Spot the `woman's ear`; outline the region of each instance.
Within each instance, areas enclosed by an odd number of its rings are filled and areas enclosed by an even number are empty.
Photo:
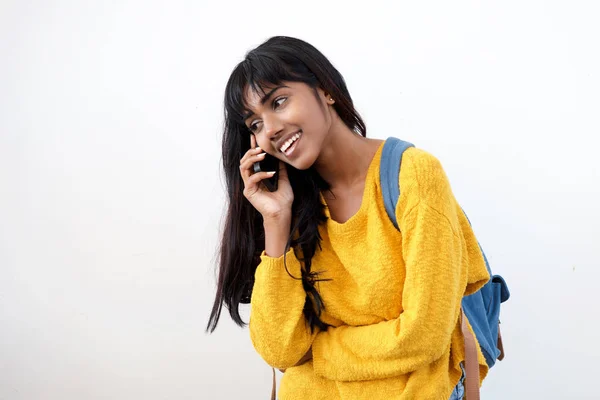
[[[334,103],[335,103],[335,101],[331,95],[320,87],[317,88],[317,93],[319,97],[320,98],[324,100],[326,104],[331,105]]]
[[[327,104],[333,104],[335,101],[331,95],[327,92],[321,89],[318,90],[323,94],[323,95]]]

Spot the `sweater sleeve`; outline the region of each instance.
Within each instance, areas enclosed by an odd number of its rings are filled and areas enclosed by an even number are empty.
[[[277,258],[269,257],[264,251],[261,257],[261,261],[256,270],[251,302],[251,311],[249,325],[251,340],[257,352],[272,367],[283,369],[293,366],[303,357],[310,347],[316,332],[312,333],[305,321],[303,311],[306,295],[300,279],[294,279],[301,277],[301,265],[291,249],[285,254],[288,273],[284,264],[284,256]]]
[[[405,265],[405,279],[402,297],[402,310],[398,318],[366,326],[339,326],[317,334],[312,346],[315,373],[326,378],[339,381],[355,381],[387,378],[411,372],[427,366],[441,357],[450,347],[451,335],[456,326],[463,296],[470,280],[480,287],[488,278],[483,261],[478,259],[476,271],[469,276],[469,246],[466,239],[475,240],[473,235],[463,235],[457,206],[444,173],[436,159],[431,158],[416,169],[414,177],[417,185],[406,184],[407,191],[400,196],[406,196],[399,204],[396,212],[402,234],[402,248]]]

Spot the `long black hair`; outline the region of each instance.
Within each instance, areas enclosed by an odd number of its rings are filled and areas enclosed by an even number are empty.
[[[244,123],[243,116],[247,108],[244,93],[249,86],[255,91],[264,93],[264,88],[287,81],[302,82],[311,87],[318,99],[317,88],[321,88],[335,100],[335,110],[345,124],[356,133],[366,137],[366,126],[354,107],[343,77],[320,51],[305,41],[291,37],[274,36],[247,53],[244,60],[237,65],[231,74],[226,86],[224,102],[224,129],[222,143],[222,158],[228,196],[228,207],[220,247],[219,271],[215,301],[206,330],[210,332],[215,331],[224,303],[236,325],[244,326],[245,322],[240,318],[239,303],[250,303],[255,271],[260,261],[260,255],[265,247],[265,237],[262,216],[243,195],[244,184],[239,170],[239,161],[250,148],[250,132]],[[320,192],[329,189],[329,185],[316,171],[314,167],[301,171],[287,165],[288,175],[294,194],[292,209],[293,219],[284,254],[291,248],[303,265],[300,279],[306,292],[304,316],[312,331],[316,327],[323,330],[327,326],[319,318],[324,306],[315,284],[319,280],[318,273],[311,271],[311,261],[321,241],[317,226],[326,220],[324,209],[319,197]]]

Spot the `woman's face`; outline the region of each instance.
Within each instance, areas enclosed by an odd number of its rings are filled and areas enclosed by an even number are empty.
[[[318,99],[315,95],[315,91],[309,86],[301,82],[292,82],[286,81],[277,86],[264,87],[264,94],[255,92],[248,86],[246,90],[246,103],[250,111],[246,116],[244,122],[255,136],[258,146],[268,153],[300,170],[304,170],[312,166],[320,154],[323,143],[328,134],[332,124],[331,112],[336,112],[329,107],[334,101],[321,89],[317,89]]]

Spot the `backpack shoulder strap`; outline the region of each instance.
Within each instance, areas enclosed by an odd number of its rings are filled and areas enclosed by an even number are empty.
[[[405,150],[414,146],[413,144],[393,137],[390,137],[385,141],[380,162],[380,179],[385,207],[388,216],[398,231],[399,227],[396,218],[395,211],[400,194],[399,179],[400,168],[403,154]]]

